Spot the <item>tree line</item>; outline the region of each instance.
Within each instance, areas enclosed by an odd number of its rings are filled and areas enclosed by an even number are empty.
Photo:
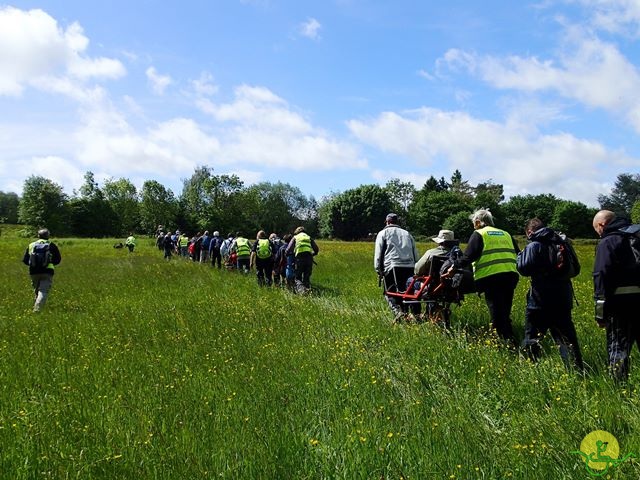
[[[527,220],[535,216],[573,238],[594,238],[591,220],[597,210],[578,202],[559,198],[552,194],[516,195],[505,201],[503,186],[490,180],[474,185],[465,180],[459,170],[455,170],[449,179],[430,177],[420,189],[408,182],[393,178],[383,186],[372,184],[329,194],[318,201],[312,196],[307,196],[297,187],[284,183],[263,182],[247,186],[235,175],[217,175],[210,167],[197,167],[191,177],[183,180],[182,192],[178,196],[157,181],[146,180],[139,191],[127,178],[110,179],[99,185],[91,171],[86,172],[83,185],[71,195],[66,194],[61,186],[43,176],[31,176],[25,180],[21,197],[14,193],[0,192],[0,223],[24,224],[26,234],[45,225],[59,236],[102,237],[124,236],[130,232],[153,234],[159,224],[191,233],[214,229],[222,233],[239,231],[248,236],[259,230],[281,233],[290,232],[301,224],[312,236],[350,240],[369,238],[379,230],[387,213],[393,211],[400,216],[402,224],[418,237],[434,236],[441,228],[453,230],[459,239],[466,241],[473,230],[468,215],[478,208],[489,208],[493,213],[498,226],[516,234],[521,233]],[[610,194],[598,196],[599,205],[640,223],[640,174],[623,173],[618,176]]]

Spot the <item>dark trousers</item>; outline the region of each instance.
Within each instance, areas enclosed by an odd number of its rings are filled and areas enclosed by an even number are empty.
[[[215,249],[210,252],[211,258],[211,263],[213,267],[217,264],[218,269],[222,268],[221,267],[221,263],[222,259],[221,254],[219,249]]]
[[[406,290],[407,279],[414,274],[414,267],[394,267],[385,274],[383,279],[385,291],[396,292],[400,292]],[[419,314],[421,310],[419,303],[411,304],[409,310],[409,305],[402,304],[400,300],[394,297],[386,296],[387,301],[392,311],[396,314],[403,313],[408,313],[410,309],[413,314]]]
[[[313,267],[313,257],[310,253],[304,252],[295,257],[295,287],[297,292],[303,292],[310,288],[310,279]]]
[[[273,259],[271,258],[266,259],[256,258],[256,272],[257,280],[259,285],[263,285],[266,283],[267,287],[272,285],[273,265]]]
[[[485,301],[489,310],[490,315],[493,328],[500,337],[515,344],[515,339],[512,328],[512,322],[510,317],[513,301],[514,293],[518,280],[518,274],[501,273],[482,279],[482,290],[485,296]]]
[[[627,379],[630,365],[629,358],[634,342],[640,348],[640,316],[640,295],[632,294],[625,294],[621,295],[614,295],[611,299],[607,299],[606,308],[606,314],[608,322],[606,330],[608,361],[611,374],[617,380],[622,381]]]
[[[545,334],[549,331],[556,345],[558,346],[560,355],[566,367],[569,368],[571,359],[576,369],[583,370],[583,362],[575,328],[571,318],[571,309],[565,309],[547,308],[545,309],[527,309],[525,316],[525,327],[524,338],[522,345],[532,360],[536,360],[540,357],[542,350],[540,343]]]

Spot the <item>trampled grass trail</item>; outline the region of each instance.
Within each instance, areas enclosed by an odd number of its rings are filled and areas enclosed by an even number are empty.
[[[635,351],[629,386],[615,387],[605,373],[604,333],[594,323],[590,274],[594,246],[579,246],[584,271],[574,284],[578,301],[574,316],[586,363],[592,368],[586,377],[566,371],[549,338],[543,361],[533,364],[500,346],[487,328],[488,316],[483,301],[473,294],[454,310],[451,333],[432,325],[394,325],[375,281],[371,243],[319,242],[321,250],[312,278],[315,294],[303,298],[278,289],[258,288],[253,275],[244,276],[177,259],[165,263],[150,239],[141,240],[134,254],[112,248],[113,240],[58,239],[63,257],[46,310],[38,315],[31,314],[32,298],[26,267],[20,263],[27,240],[0,237],[0,401],[0,477],[16,479],[51,478],[133,478],[332,479],[337,478],[582,479],[590,477],[576,451],[587,432],[605,429],[618,439],[621,455],[631,452],[640,457],[639,366]],[[631,459],[608,470],[610,478],[639,478],[640,464]],[[521,279],[512,315],[521,336],[527,279]]]

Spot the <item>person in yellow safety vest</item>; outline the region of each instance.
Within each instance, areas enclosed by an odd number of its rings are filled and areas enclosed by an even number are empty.
[[[186,233],[182,233],[178,238],[177,244],[178,244],[179,251],[181,256],[185,258],[189,256],[188,248],[190,240],[187,234]]]
[[[258,285],[262,286],[266,283],[267,287],[272,285],[274,258],[275,248],[271,240],[267,238],[267,233],[263,230],[258,231],[256,240],[251,249],[251,264],[255,265]]]
[[[494,226],[494,219],[489,209],[479,209],[469,217],[473,224],[475,230],[470,237],[463,255],[447,273],[452,274],[455,268],[462,268],[472,264],[474,273],[474,281],[476,289],[479,293],[484,293],[485,299],[490,315],[493,327],[500,337],[510,342],[513,346],[517,345],[512,328],[511,311],[515,289],[519,280],[519,275],[517,271],[516,258],[520,250],[516,242],[509,233]]]
[[[38,232],[38,240],[29,244],[23,257],[23,263],[29,266],[29,271],[35,296],[35,302],[33,308],[33,312],[39,312],[45,304],[52,285],[55,268],[61,261],[61,255],[59,250],[55,243],[49,241],[50,233],[48,229],[40,229]]]
[[[231,253],[235,252],[237,256],[237,269],[244,273],[248,273],[251,268],[251,247],[248,239],[240,235],[240,233],[238,232],[231,246]]]
[[[134,250],[136,243],[135,236],[134,238],[133,233],[130,233],[125,242],[125,245],[128,249],[131,254]]]
[[[284,253],[289,255],[292,251],[295,257],[295,289],[296,293],[308,293],[311,287],[310,282],[313,266],[313,257],[319,253],[319,248],[315,242],[305,231],[304,227],[300,226],[295,229],[293,238],[290,241]]]

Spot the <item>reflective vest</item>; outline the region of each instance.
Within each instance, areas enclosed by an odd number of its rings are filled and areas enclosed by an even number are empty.
[[[135,245],[135,238],[133,236],[129,236],[126,240],[125,244],[128,245]]]
[[[301,253],[307,252],[312,253],[313,251],[311,244],[311,237],[303,231],[294,236],[295,241],[295,245],[294,254],[296,256]]]
[[[189,238],[186,236],[180,236],[178,240],[178,243],[180,247],[187,247],[189,243]]]
[[[237,239],[236,237],[236,252],[238,256],[249,256],[250,254],[250,248],[249,243],[247,239],[242,237],[238,237]]]
[[[272,255],[270,241],[267,239],[257,239],[258,245],[256,251],[257,257],[261,259],[265,259],[271,257]]]
[[[40,239],[33,242],[29,244],[28,251],[30,257],[33,254],[35,245],[38,244],[49,244],[48,240]],[[50,269],[54,269],[55,267],[53,263],[49,262],[45,268]],[[51,259],[51,254],[49,254],[49,259]]]
[[[482,236],[484,246],[481,256],[477,261],[473,262],[474,274],[474,280],[478,280],[495,274],[509,272],[517,272],[516,263],[516,255],[511,236],[505,231],[490,226],[486,226],[476,231]]]

